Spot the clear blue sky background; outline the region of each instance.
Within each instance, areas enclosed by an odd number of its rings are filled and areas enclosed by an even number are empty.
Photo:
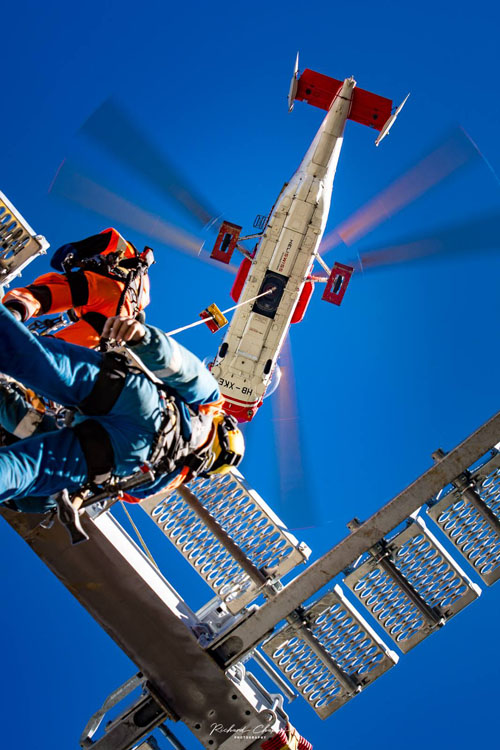
[[[111,94],[119,97],[160,147],[225,217],[250,229],[255,213],[265,214],[304,153],[321,120],[322,113],[299,103],[288,117],[285,98],[296,50],[301,49],[301,65],[341,78],[354,74],[359,85],[398,101],[413,93],[395,129],[378,150],[373,147],[374,132],[350,123],[336,178],[330,229],[412,164],[451,124],[462,124],[493,168],[482,164],[428,194],[361,241],[361,250],[499,207],[500,188],[493,170],[500,170],[498,72],[498,8],[492,1],[466,6],[449,2],[307,3],[141,2],[40,3],[20,1],[2,10],[2,189],[53,247],[107,227],[105,219],[47,195],[49,186],[62,159],[83,149],[74,134],[91,112]],[[346,521],[372,513],[428,467],[432,450],[452,448],[498,409],[498,288],[500,253],[473,252],[469,254],[374,272],[354,279],[340,310],[324,304],[317,290],[305,322],[291,333],[305,458],[318,514],[325,527],[298,532],[319,555],[344,536]],[[1,746],[47,750],[75,747],[83,725],[109,692],[135,671],[129,661],[16,535],[3,524],[1,545],[3,673]],[[381,749],[396,742],[406,747],[495,747],[499,660],[496,654],[498,593],[494,587],[442,630],[401,660],[397,667],[324,723],[299,700],[290,709],[293,724],[318,747]],[[222,306],[229,302],[230,275],[151,241],[157,252],[149,320],[167,329],[190,322],[213,300]],[[244,473],[270,504],[295,524],[298,510],[280,505],[270,398],[263,407],[251,435]],[[182,218],[152,190],[94,151],[87,162],[96,174],[166,219],[178,222]],[[158,539],[154,550],[193,608],[207,600],[210,594]],[[180,338],[202,357],[213,353],[219,341],[203,327]],[[24,275],[27,280],[47,269],[47,260],[34,263]],[[150,239],[119,226],[139,246]],[[194,739],[183,735],[188,749],[200,747]]]

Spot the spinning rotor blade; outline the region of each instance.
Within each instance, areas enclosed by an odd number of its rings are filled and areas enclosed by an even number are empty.
[[[455,128],[433,150],[401,176],[323,238],[320,249],[322,255],[342,243],[350,245],[362,238],[376,227],[461,168],[483,159],[478,149],[462,128]]]
[[[367,250],[360,254],[359,259],[351,263],[355,269],[365,271],[387,265],[413,261],[433,255],[457,254],[486,251],[500,251],[500,210],[492,213],[479,216],[471,220],[448,227],[439,228],[431,233],[402,239],[390,246],[384,246]]]
[[[107,218],[121,223],[149,237],[156,239],[165,244],[179,248],[193,255],[198,256],[202,243],[200,239],[170,224],[157,216],[121,197],[107,188],[101,186],[79,171],[69,161],[64,161],[58,171],[49,190],[52,194],[72,201]],[[206,259],[200,256],[202,260]]]
[[[204,226],[214,221],[218,214],[199,197],[191,186],[183,179],[161,151],[151,142],[143,131],[135,124],[127,113],[111,98],[103,103],[89,118],[80,129],[80,133],[95,142],[109,153],[152,185],[168,198],[172,200],[200,224]]]
[[[319,522],[317,511],[312,498],[312,494],[306,478],[306,469],[300,432],[295,383],[292,364],[290,340],[288,336],[283,347],[280,359],[282,374],[280,383],[276,393],[272,395],[273,420],[275,424],[275,435],[278,461],[281,505],[285,523],[291,530],[301,528],[317,526]]]

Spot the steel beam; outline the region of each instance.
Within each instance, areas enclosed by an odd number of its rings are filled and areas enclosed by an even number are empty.
[[[150,695],[146,695],[124,716],[107,728],[104,736],[96,742],[91,741],[82,745],[82,748],[95,748],[95,750],[131,750],[167,718],[167,714],[160,704]]]
[[[166,714],[182,720],[206,748],[228,747],[228,727],[246,728],[245,738],[236,740],[239,749],[256,744],[250,739],[253,727],[261,728],[264,723],[262,712],[257,711],[240,690],[226,675],[210,654],[203,650],[192,628],[199,622],[192,611],[108,512],[94,519],[85,514],[80,519],[91,540],[72,547],[67,532],[58,522],[48,529],[39,526],[43,516],[19,513],[1,509],[0,514],[22,537],[134,663],[148,680],[156,698],[165,711],[153,710],[150,724],[146,721],[141,728],[147,728],[164,719]],[[101,744],[108,750],[122,750],[129,747],[130,727],[118,725]],[[263,736],[271,736],[277,729],[268,723]],[[137,727],[135,738],[139,739],[141,727]]]
[[[243,621],[235,625],[210,644],[209,651],[226,667],[239,660],[272,632],[275,626],[290,615],[293,611],[400,524],[406,520],[411,514],[448,484],[452,483],[464,470],[480,458],[500,440],[500,411],[449,453],[439,458],[435,464],[416,480],[366,521],[282,589],[273,599],[266,602]]]

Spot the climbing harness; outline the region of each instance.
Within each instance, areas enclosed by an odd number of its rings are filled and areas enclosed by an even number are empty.
[[[173,483],[180,477],[181,481],[195,476],[209,466],[213,459],[212,448],[213,427],[202,447],[195,447],[182,436],[179,409],[170,388],[155,376],[135,353],[126,347],[119,347],[103,354],[101,369],[90,393],[79,406],[78,411],[88,417],[105,415],[112,409],[122,390],[129,372],[140,371],[158,387],[162,412],[161,422],[153,440],[148,458],[143,467],[126,479],[120,479],[113,475],[114,457],[112,446],[107,432],[97,420],[89,418],[76,424],[73,428],[79,440],[87,463],[89,480],[83,488],[71,495],[65,490],[55,498],[60,522],[68,529],[73,545],[83,541],[87,538],[79,519],[79,510],[108,499],[107,507],[123,497],[125,491],[151,482],[158,476],[172,473],[180,469],[180,473],[173,479]],[[208,415],[198,414],[191,410],[192,418],[203,420],[213,419]]]

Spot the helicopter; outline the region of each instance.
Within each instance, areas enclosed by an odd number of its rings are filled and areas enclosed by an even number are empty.
[[[340,81],[307,69],[299,77],[297,56],[288,97],[289,112],[293,109],[295,100],[303,100],[328,112],[297,170],[281,191],[268,217],[264,218],[261,235],[253,253],[246,251],[239,243],[241,227],[226,221],[222,223],[210,257],[227,264],[236,248],[245,254],[231,291],[231,297],[242,304],[236,310],[211,368],[225,401],[225,410],[242,422],[251,421],[262,404],[266,391],[272,380],[278,359],[290,326],[303,320],[316,282],[326,283],[322,300],[340,306],[355,268],[338,262],[330,269],[318,252],[329,214],[334,178],[343,141],[344,129],[348,118],[379,131],[376,146],[388,133],[409,96],[394,111],[392,101],[362,89],[358,89],[353,77]],[[314,274],[313,267],[316,261],[328,275]],[[255,234],[241,239],[253,239]]]
[[[221,220],[221,214],[185,178],[128,112],[114,98],[107,99],[87,118],[76,135],[83,142],[92,144],[152,188],[205,232],[215,229],[217,233],[211,256],[203,250],[209,242],[140,204],[135,196],[126,197],[123,187],[110,186],[100,168],[97,178],[70,154],[59,167],[48,192],[55,197],[70,201],[138,232],[168,248],[177,249],[235,276],[230,295],[239,305],[216,352],[207,358],[226,401],[226,408],[249,427],[264,398],[277,390],[272,402],[278,454],[279,474],[283,479],[282,494],[287,495],[289,486],[304,486],[299,434],[288,333],[292,325],[303,320],[316,283],[325,283],[326,302],[340,303],[352,278],[377,268],[442,254],[468,253],[473,249],[495,250],[500,226],[499,211],[464,220],[459,226],[435,228],[430,233],[412,234],[391,245],[358,250],[358,242],[369,232],[460,170],[476,163],[484,164],[484,156],[460,126],[447,131],[427,153],[342,222],[321,237],[316,234],[309,238],[308,252],[300,254],[300,274],[295,274],[293,290],[286,277],[289,267],[272,266],[279,243],[269,244],[265,231],[273,231],[274,216],[294,197],[293,180],[312,183],[315,177],[300,171],[324,131],[324,123],[296,173],[279,195],[269,215],[257,217],[260,232],[243,238],[240,226]],[[330,182],[322,192],[321,220],[316,213],[316,230],[321,236],[325,228],[333,179],[347,118],[378,130],[377,142],[387,135],[405,102],[393,111],[392,101],[355,87],[352,79],[346,79],[350,98],[342,112],[335,150],[328,167]],[[297,60],[288,95],[289,111],[299,99],[327,110],[326,121],[330,122],[337,105],[345,105],[338,95],[345,83],[306,69],[299,77]],[[221,380],[231,380],[231,361],[242,340],[242,323],[252,318],[276,333],[273,342],[258,340],[263,349],[258,362],[248,357],[248,372],[235,373],[240,382],[227,386]],[[339,245],[355,249],[354,258],[330,268],[323,257]],[[255,312],[255,302],[262,309],[284,310],[279,329],[274,318]],[[240,251],[244,257],[239,267],[230,260],[234,251]],[[206,325],[216,333],[220,328],[210,318]],[[322,266],[324,276],[312,270],[314,262]],[[258,246],[251,251],[245,244],[254,238]],[[248,389],[242,399],[236,386]],[[262,252],[266,243],[271,254]],[[186,330],[193,324],[175,330]]]

